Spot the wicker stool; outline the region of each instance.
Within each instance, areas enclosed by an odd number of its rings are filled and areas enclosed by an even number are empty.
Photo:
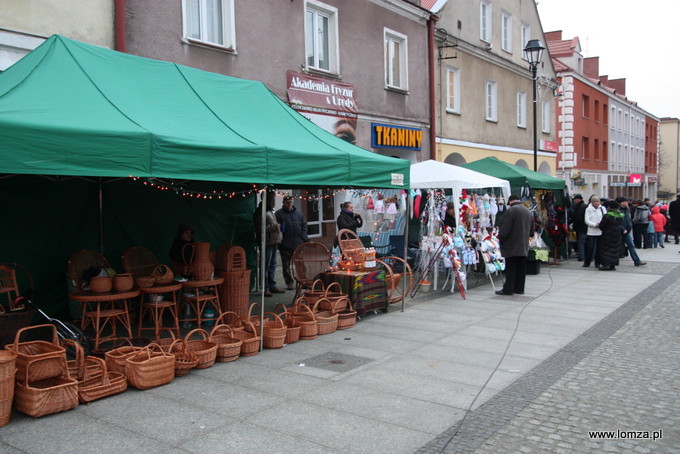
[[[210,304],[215,310],[217,315],[222,312],[220,305],[219,294],[219,289],[225,279],[216,276],[214,279],[202,281],[187,281],[182,283],[182,290],[187,293],[181,296],[181,308],[179,321],[184,323],[195,321],[199,328],[203,322],[202,315],[205,308]],[[190,308],[194,313],[193,317],[188,314]]]
[[[179,337],[178,308],[176,294],[182,287],[182,283],[176,282],[168,284],[157,284],[151,287],[140,288],[140,308],[138,332],[138,336],[142,337],[142,330],[154,330],[154,339],[158,339],[160,333],[163,328],[163,317],[167,310],[172,319],[172,328]],[[145,296],[149,295],[151,296],[160,297],[165,294],[171,295],[171,299],[156,301],[145,301]],[[150,316],[153,326],[151,327],[144,327],[144,318]]]

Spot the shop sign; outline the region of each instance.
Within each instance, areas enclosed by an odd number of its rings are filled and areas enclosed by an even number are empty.
[[[576,178],[578,179],[574,179],[573,183],[577,186],[585,186],[585,179],[583,178]]]
[[[395,148],[415,150],[420,150],[422,139],[422,129],[404,127],[375,123],[371,123],[372,141],[371,147],[376,148]]]
[[[558,142],[541,139],[540,142],[540,149],[546,151],[554,152],[558,152],[559,150],[559,146]]]
[[[286,74],[287,80],[287,92],[291,107],[323,129],[351,143],[356,143],[356,131],[358,112],[356,97],[356,89],[354,85],[339,82],[334,80],[288,70]]]
[[[404,182],[404,174],[392,173],[391,176],[391,184],[397,186],[403,186]]]
[[[628,182],[631,183],[641,183],[642,179],[641,175],[639,174],[631,174],[630,173]]]
[[[627,182],[612,182],[608,184],[610,185],[608,186],[615,187],[624,187],[628,185]]]

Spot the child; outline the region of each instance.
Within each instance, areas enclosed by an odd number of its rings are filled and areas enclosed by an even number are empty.
[[[654,232],[652,240],[652,244],[655,249],[659,244],[661,248],[664,248],[664,240],[665,228],[667,221],[666,216],[660,213],[660,209],[658,206],[654,206],[651,211],[651,220],[654,225]]]

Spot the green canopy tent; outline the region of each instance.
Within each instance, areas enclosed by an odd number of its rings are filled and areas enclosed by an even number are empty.
[[[180,220],[189,223],[197,232],[197,239],[218,242],[252,240],[253,185],[264,187],[323,187],[408,188],[410,162],[371,153],[329,134],[292,110],[260,82],[232,78],[171,63],[132,56],[55,35],[0,75],[0,174],[0,196],[6,211],[0,219],[0,233],[4,238],[0,252],[0,261],[17,261],[36,274],[36,294],[42,293],[55,310],[65,295],[63,268],[69,253],[81,248],[96,249],[100,221],[106,233],[105,255],[114,262],[124,246],[155,244],[162,261]],[[212,191],[233,192],[232,197],[210,200],[179,196],[172,191],[158,191],[143,184],[144,179],[161,185],[198,187],[196,194],[209,195]],[[130,176],[143,178],[135,182]]]
[[[462,165],[462,167],[505,180],[509,182],[513,193],[518,193],[522,188],[527,186],[532,189],[549,189],[557,193],[566,189],[566,184],[563,180],[538,172],[533,171],[501,161],[494,157],[488,157]]]

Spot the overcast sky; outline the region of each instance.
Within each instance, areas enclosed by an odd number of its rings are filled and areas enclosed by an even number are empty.
[[[639,107],[657,117],[680,117],[680,59],[677,55],[680,45],[680,0],[537,0],[538,8],[544,32],[563,30],[563,40],[579,36],[583,57],[599,57],[600,75],[608,75],[610,79],[626,78],[626,98],[638,103]]]

